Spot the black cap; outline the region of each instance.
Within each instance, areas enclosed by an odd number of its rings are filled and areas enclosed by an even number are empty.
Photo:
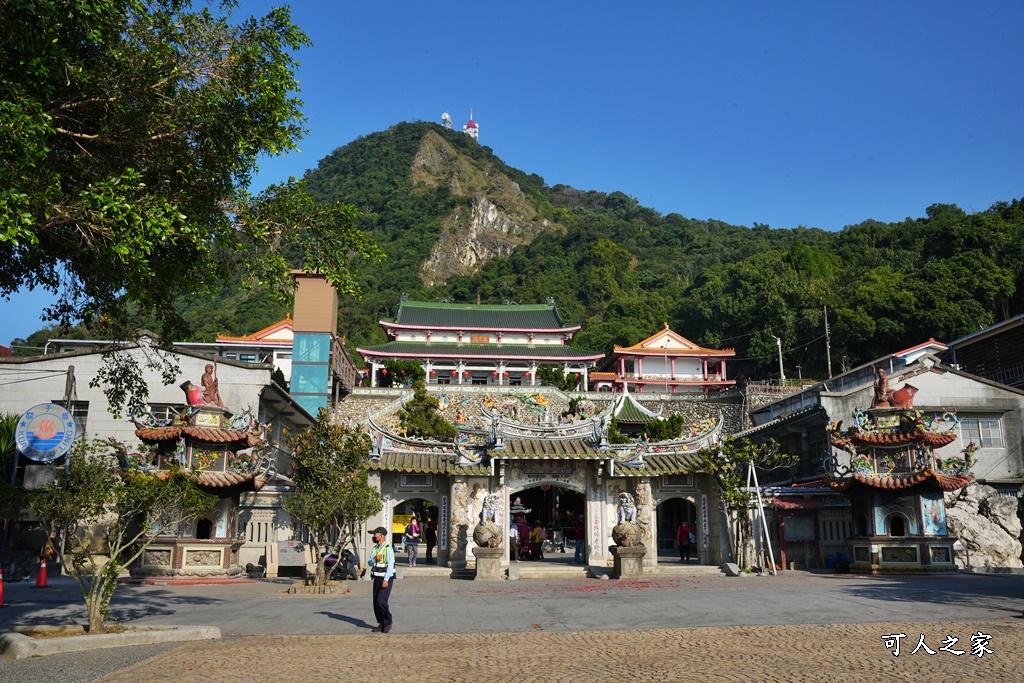
[[[381,526],[374,529],[368,532],[370,535],[379,534],[383,535],[383,536],[387,537],[387,532],[386,528]]]

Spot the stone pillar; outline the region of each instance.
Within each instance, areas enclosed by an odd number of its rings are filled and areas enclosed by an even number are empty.
[[[613,567],[612,576],[617,579],[637,579],[643,577],[644,557],[647,550],[643,545],[629,547],[611,546],[610,550],[613,556]]]
[[[606,555],[608,546],[605,513],[605,485],[603,479],[603,461],[590,464],[587,480],[586,503],[586,540],[585,545],[587,556],[586,562],[594,575],[603,575],[607,570]]]
[[[637,520],[642,530],[641,539],[641,544],[645,546],[647,550],[643,559],[645,564],[652,567],[657,565],[657,531],[655,513],[651,492],[650,477],[641,477],[635,489],[637,512]]]
[[[504,547],[474,547],[472,551],[476,558],[476,569],[475,578],[479,580],[502,580],[504,576],[501,559],[504,552]]]
[[[469,507],[469,495],[466,477],[458,476],[453,478],[451,490],[451,500],[452,510],[449,525],[449,566],[455,569],[465,568],[467,561],[467,548],[471,531],[468,511]]]

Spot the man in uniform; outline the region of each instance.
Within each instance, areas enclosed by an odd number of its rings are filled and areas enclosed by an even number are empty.
[[[394,574],[394,555],[392,547],[387,543],[388,533],[384,527],[378,527],[370,532],[375,545],[372,550],[368,562],[373,583],[373,604],[374,612],[378,625],[371,630],[376,633],[389,633],[392,627],[392,616],[389,606],[389,602]]]

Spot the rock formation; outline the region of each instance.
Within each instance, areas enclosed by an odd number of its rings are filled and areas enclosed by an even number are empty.
[[[994,488],[979,484],[972,484],[957,492],[945,494],[947,521],[950,534],[959,538],[962,544],[969,550],[971,567],[1023,568],[1024,564],[1021,559],[1022,547],[1021,540],[1022,524],[1017,512],[1018,506],[1016,497],[999,496]],[[967,551],[958,551],[956,559],[959,566],[964,567],[967,563]]]

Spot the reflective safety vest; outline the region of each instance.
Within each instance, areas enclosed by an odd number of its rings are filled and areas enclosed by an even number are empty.
[[[378,577],[382,577],[386,575],[387,571],[387,554],[389,546],[386,542],[383,546],[375,546],[373,558],[375,563],[371,569],[371,576]]]

